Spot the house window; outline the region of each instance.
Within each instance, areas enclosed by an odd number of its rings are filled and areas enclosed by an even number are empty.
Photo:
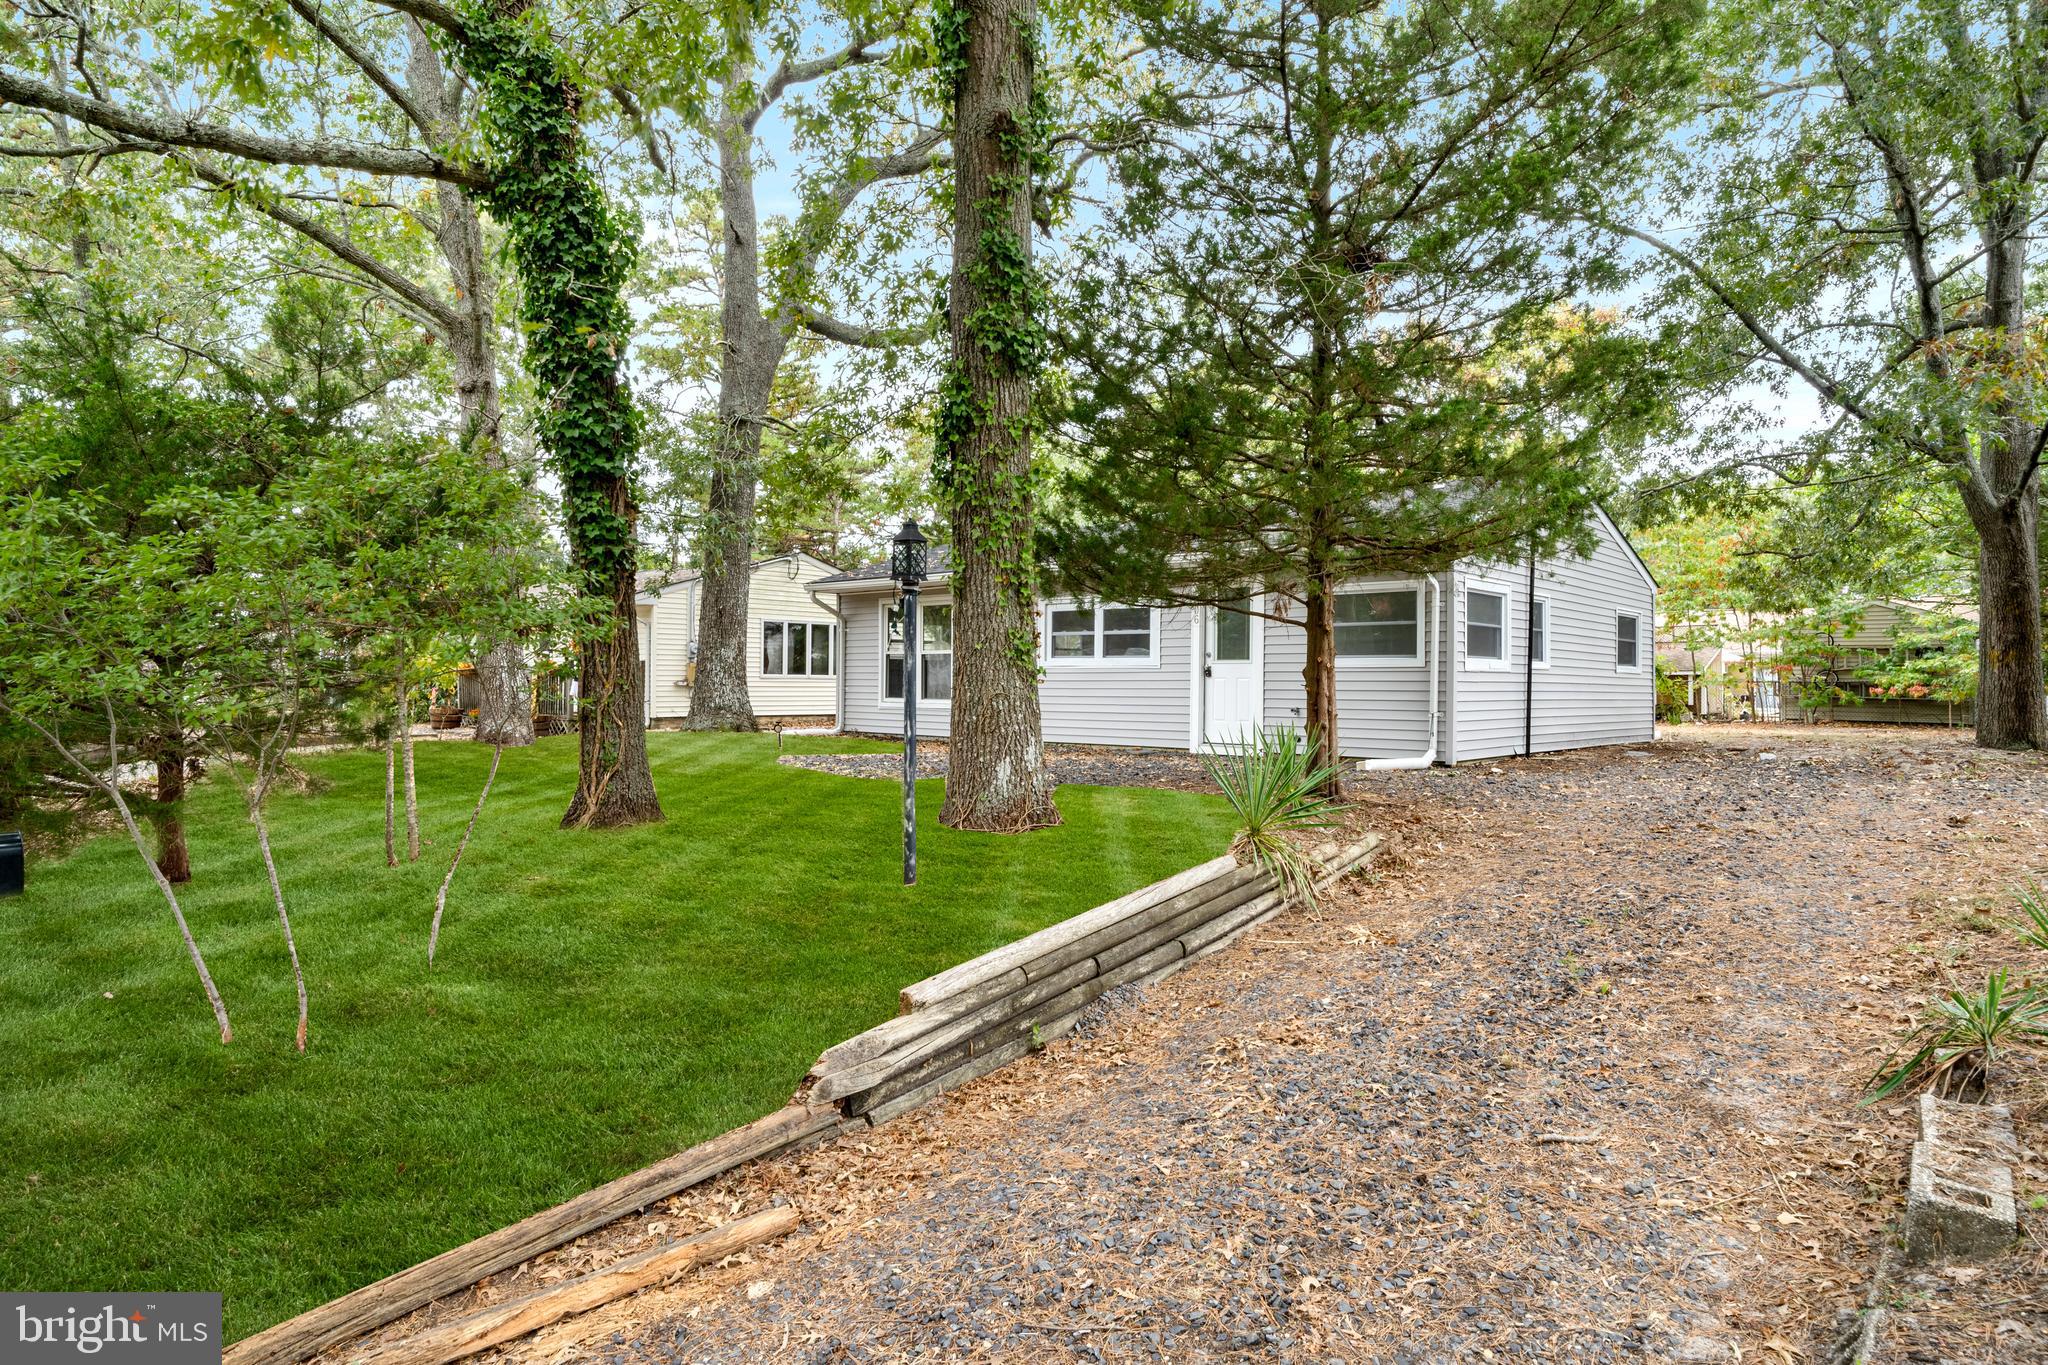
[[[1507,599],[1503,593],[1468,588],[1466,595],[1466,658],[1469,666],[1502,666],[1506,663],[1507,613]]]
[[[951,604],[924,604],[921,608],[919,639],[918,696],[924,700],[950,701],[952,678]],[[884,697],[891,699],[902,699],[904,683],[904,622],[902,604],[887,605],[884,674]]]
[[[1412,662],[1420,660],[1420,590],[1413,587],[1341,592],[1335,598],[1334,645],[1336,658]]]
[[[834,670],[832,626],[828,623],[765,621],[762,627],[761,671],[765,676],[830,676]]]
[[[1154,656],[1154,613],[1152,608],[1093,604],[1050,607],[1047,614],[1047,657],[1050,662],[1067,663],[1097,661],[1108,663],[1150,663]]]
[[[1618,671],[1639,671],[1639,641],[1640,625],[1638,616],[1619,613],[1616,618],[1615,643],[1615,664]]]
[[[1538,597],[1532,600],[1530,627],[1530,659],[1533,666],[1546,667],[1551,663],[1548,649],[1549,631],[1549,598]]]

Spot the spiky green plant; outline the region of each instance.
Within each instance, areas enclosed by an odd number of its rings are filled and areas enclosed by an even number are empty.
[[[1980,1090],[1988,1086],[1991,1067],[2002,1049],[2039,1044],[2048,1037],[2048,999],[2036,987],[2013,988],[2003,967],[1989,975],[1980,992],[1952,990],[1932,1000],[1923,1019],[1873,1077],[1865,1104],[1875,1103],[1904,1086],[1923,1082],[1944,1097],[1960,1092],[1974,1082]]]
[[[2016,904],[2021,916],[2011,926],[2017,937],[2031,947],[2048,950],[2048,891],[2038,879],[2030,879],[2020,886],[2016,894]]]
[[[1287,834],[1336,826],[1340,806],[1321,794],[1333,776],[1333,769],[1315,764],[1316,737],[1289,726],[1269,732],[1257,731],[1244,744],[1203,753],[1203,764],[1234,810],[1241,824],[1231,844],[1232,853],[1247,853],[1255,865],[1272,873],[1284,891],[1311,907],[1316,903],[1315,867]]]

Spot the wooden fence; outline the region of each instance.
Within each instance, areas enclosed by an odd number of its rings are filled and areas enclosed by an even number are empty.
[[[1282,907],[1285,898],[1273,874],[1223,855],[903,989],[898,1017],[828,1049],[813,1066],[795,1098],[812,1104],[835,1103],[848,1118],[880,1123],[1037,1049],[1072,1028],[1086,1008],[1106,992],[1129,983],[1150,983],[1223,946]],[[1375,834],[1345,848],[1327,844],[1314,854],[1324,886],[1357,868],[1375,853],[1382,840]]]

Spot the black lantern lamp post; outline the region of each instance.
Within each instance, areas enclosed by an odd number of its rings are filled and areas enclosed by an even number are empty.
[[[913,520],[908,520],[893,539],[890,560],[890,574],[901,590],[904,647],[903,686],[904,717],[903,784],[904,885],[909,886],[916,883],[915,785],[917,769],[916,748],[916,703],[921,681],[919,674],[919,592],[927,571],[929,542]]]

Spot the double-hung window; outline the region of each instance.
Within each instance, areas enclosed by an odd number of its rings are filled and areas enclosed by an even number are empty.
[[[1530,625],[1530,657],[1532,665],[1539,668],[1550,666],[1549,646],[1550,631],[1549,610],[1550,602],[1548,598],[1538,597],[1532,601]]]
[[[831,676],[834,671],[833,629],[829,623],[764,621],[762,627],[761,671],[765,676]]]
[[[1155,660],[1155,618],[1153,608],[1115,605],[1077,603],[1052,607],[1048,610],[1046,655],[1049,663],[1149,664]]]
[[[1615,633],[1615,666],[1618,672],[1640,671],[1640,618],[1630,614],[1617,614]]]
[[[950,604],[922,604],[918,644],[918,696],[923,700],[950,701],[952,689],[952,637]],[[904,694],[905,659],[904,618],[902,603],[892,603],[886,607],[886,633],[884,667],[884,696],[888,699],[901,699]]]
[[[1473,668],[1501,668],[1507,663],[1507,598],[1504,593],[1469,586],[1466,591],[1465,654],[1467,666]]]
[[[1335,657],[1339,660],[1402,663],[1415,663],[1421,660],[1420,589],[1415,587],[1393,587],[1339,592],[1335,597],[1334,630]]]

